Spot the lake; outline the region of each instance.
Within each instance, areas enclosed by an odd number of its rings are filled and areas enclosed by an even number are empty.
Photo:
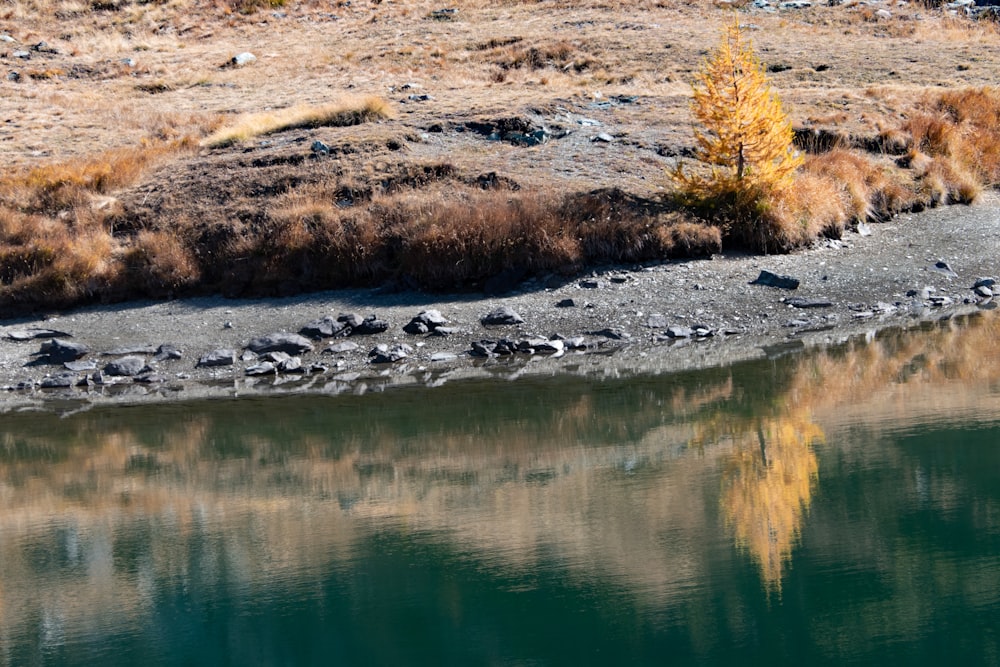
[[[669,664],[998,665],[1000,656],[1000,319],[987,312],[907,331],[891,330],[840,346],[682,374],[603,379],[566,376],[459,382],[360,395],[256,397],[242,399],[0,414],[0,663],[7,665],[656,665]]]

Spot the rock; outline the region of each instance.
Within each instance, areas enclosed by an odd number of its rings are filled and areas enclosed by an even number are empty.
[[[533,338],[520,341],[517,345],[517,349],[522,352],[530,353],[549,354],[563,354],[565,347],[563,340],[550,340],[542,338]]]
[[[494,350],[496,343],[492,341],[485,340],[481,341],[473,341],[471,344],[471,349],[470,354],[474,356],[485,357],[491,357],[495,355]]]
[[[331,151],[330,146],[319,140],[315,140],[312,144],[310,148],[311,152],[318,155],[329,155]]]
[[[133,381],[142,384],[156,384],[168,382],[170,380],[169,376],[160,373],[150,372],[133,377]]]
[[[830,301],[820,298],[813,298],[794,297],[785,299],[785,304],[801,309],[808,309],[829,307],[833,305]]]
[[[928,268],[928,270],[944,275],[950,278],[957,278],[958,274],[945,262],[939,259],[935,264]]]
[[[584,349],[587,347],[584,336],[574,336],[576,337],[571,337],[564,340],[564,347],[567,349],[577,350],[580,349]]]
[[[950,297],[944,296],[933,296],[930,300],[932,306],[937,307],[943,307],[948,306],[953,304],[955,302]]]
[[[871,226],[867,223],[862,221],[858,223],[857,228],[857,232],[861,237],[867,237],[872,235],[872,230]]]
[[[337,320],[339,322],[345,323],[348,327],[353,328],[359,326],[363,322],[363,318],[359,315],[355,313],[342,313],[338,315]]]
[[[407,333],[416,335],[430,332],[448,323],[448,320],[437,310],[425,310],[420,313],[402,328]]]
[[[221,348],[212,351],[199,358],[196,367],[213,367],[233,365],[236,361],[236,350]]]
[[[447,352],[437,352],[432,354],[430,358],[430,362],[446,362],[453,361],[457,359],[457,355],[453,353]]]
[[[645,326],[649,328],[663,328],[668,326],[668,320],[663,314],[651,314],[647,320]]]
[[[554,305],[558,308],[566,308],[575,307],[576,305],[575,301],[571,298],[567,298],[559,301]]]
[[[302,335],[283,332],[279,332],[251,339],[247,348],[258,354],[274,351],[281,351],[290,354],[300,354],[313,351],[314,347],[312,343]]]
[[[7,80],[13,83],[19,83],[22,77],[20,73],[12,70],[8,72],[7,76]]]
[[[300,357],[296,356],[295,357],[291,357],[282,361],[277,363],[277,368],[280,372],[289,373],[303,373],[306,369],[304,368]]]
[[[143,355],[156,353],[156,348],[151,345],[132,345],[130,346],[124,346],[100,353],[103,356],[118,356],[142,354]]]
[[[336,354],[340,354],[353,351],[358,349],[359,345],[356,343],[348,341],[343,341],[331,345],[324,349],[322,353]]]
[[[106,375],[113,376],[132,377],[141,373],[146,367],[146,363],[144,358],[137,356],[128,356],[112,361],[105,365],[103,370]]]
[[[272,362],[266,361],[247,367],[244,372],[248,376],[253,376],[272,375],[276,373],[276,366]]]
[[[250,350],[245,350],[240,356],[240,360],[247,363],[252,362],[256,362],[258,359],[258,355]]]
[[[288,353],[280,351],[271,351],[260,356],[260,360],[278,364],[282,363],[292,358]]]
[[[378,319],[374,314],[365,319],[351,330],[350,335],[373,335],[385,332],[390,326],[388,322]]]
[[[974,289],[981,287],[994,288],[996,284],[996,280],[992,278],[981,278],[971,287]]]
[[[303,336],[314,339],[318,339],[335,337],[349,333],[350,325],[331,316],[327,316],[320,319],[314,320],[308,323],[301,328],[298,333]]]
[[[669,338],[674,339],[691,338],[694,334],[694,330],[685,326],[676,325],[668,327],[665,333]]]
[[[170,343],[164,343],[157,348],[153,357],[154,360],[160,362],[170,360],[178,360],[183,358],[183,351],[175,345]]]
[[[97,368],[97,363],[92,360],[88,360],[84,361],[69,361],[64,363],[63,365],[67,370],[77,372],[86,372],[98,369]]]
[[[616,139],[611,135],[602,131],[591,139],[592,142],[609,143],[613,143]]]
[[[630,276],[623,274],[619,275],[614,275],[609,278],[610,282],[614,284],[624,284],[628,282]]]
[[[524,321],[519,314],[509,307],[498,307],[481,318],[482,325],[514,325],[523,323]]]
[[[15,58],[26,60],[30,60],[31,56],[30,52],[22,50],[16,50],[11,55]]]
[[[254,63],[257,59],[255,55],[249,52],[242,52],[232,57],[229,62],[232,67],[242,67]]]
[[[586,289],[598,289],[604,286],[603,285],[602,281],[595,279],[585,279],[587,280],[582,280],[579,284],[580,287]]]
[[[753,284],[785,289],[796,290],[800,284],[799,280],[790,276],[775,274],[766,270],[762,270],[757,278],[748,284]]]
[[[458,333],[459,329],[455,327],[449,327],[439,326],[434,329],[430,332],[430,336],[437,337],[446,337]]]
[[[61,331],[44,328],[31,328],[27,329],[10,331],[5,334],[6,338],[16,341],[24,341],[38,339],[63,338],[72,338],[71,334]]]
[[[76,384],[76,375],[72,373],[62,373],[57,375],[43,377],[40,384],[41,389],[70,388]]]
[[[406,358],[413,351],[412,347],[406,344],[397,344],[390,346],[386,344],[379,344],[369,354],[370,362],[375,364],[390,363],[394,363]]]
[[[625,340],[631,338],[631,335],[618,328],[606,328],[596,331],[588,332],[588,335],[597,336],[611,340]]]
[[[62,363],[78,359],[89,353],[89,349],[85,344],[57,339],[53,339],[42,344],[37,354],[46,357],[50,363]]]
[[[992,289],[984,285],[981,285],[974,288],[974,293],[978,296],[984,298],[989,298],[995,295]]]

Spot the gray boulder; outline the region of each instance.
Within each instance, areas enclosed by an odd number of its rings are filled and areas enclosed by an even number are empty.
[[[524,322],[523,318],[515,311],[508,307],[500,307],[490,312],[481,318],[481,323],[485,325],[513,325],[520,324]]]
[[[104,373],[110,376],[133,377],[140,374],[147,367],[144,358],[137,356],[127,356],[107,363],[103,369]]]
[[[50,363],[62,363],[75,360],[85,356],[90,350],[85,344],[57,339],[53,339],[42,344],[37,354],[46,357]]]
[[[200,357],[195,367],[216,367],[233,365],[236,361],[237,356],[235,350],[231,349],[216,349]]]
[[[291,355],[300,354],[313,351],[314,347],[312,343],[302,335],[282,332],[253,338],[246,347],[258,355],[270,352],[284,352]]]

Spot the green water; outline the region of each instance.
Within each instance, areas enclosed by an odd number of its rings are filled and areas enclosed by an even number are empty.
[[[0,665],[339,665],[1000,664],[1000,360],[998,319],[981,316],[909,333],[885,333],[872,342],[689,374],[613,379],[555,378],[463,383],[358,396],[285,397],[90,410],[71,414],[13,413],[0,416]]]

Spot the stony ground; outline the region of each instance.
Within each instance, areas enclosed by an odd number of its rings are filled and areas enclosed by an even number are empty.
[[[7,321],[0,332],[0,402],[6,410],[50,401],[127,402],[294,391],[332,392],[377,390],[394,385],[428,385],[485,374],[514,377],[527,373],[620,374],[630,372],[659,372],[727,364],[813,345],[833,344],[889,326],[908,326],[994,305],[971,289],[980,279],[1000,276],[1000,198],[991,195],[973,207],[946,207],[871,226],[869,235],[851,233],[842,241],[827,241],[803,252],[782,256],[717,256],[710,259],[639,266],[610,267],[571,280],[535,279],[493,299],[477,294],[434,295],[380,290],[349,290],[254,301],[208,298],[85,309],[32,320]],[[374,316],[390,325],[384,333],[313,340],[314,350],[298,355],[303,368],[251,377],[246,371],[263,361],[245,349],[253,338],[277,332],[295,333],[311,321],[343,313]],[[13,340],[43,328],[69,334],[60,339],[85,345],[90,350],[71,369],[39,353],[47,339]],[[508,340],[516,343],[563,336],[564,353],[546,354],[540,341],[530,344],[536,351],[484,357],[472,354],[475,342]],[[403,329],[415,315],[434,308],[449,320],[450,335],[408,334]],[[140,357],[145,368],[136,377],[111,375],[107,365],[125,357]],[[480,319],[500,306],[513,310],[525,321],[521,324],[485,326]],[[762,270],[799,279],[797,290],[752,284]],[[371,354],[379,345],[411,347],[405,358],[389,363],[375,363]],[[198,367],[199,359],[218,349],[229,349],[237,356],[233,365]],[[154,360],[153,350],[166,342],[182,351],[181,359]],[[354,350],[327,351],[337,344]],[[953,274],[936,266],[945,262]]]

